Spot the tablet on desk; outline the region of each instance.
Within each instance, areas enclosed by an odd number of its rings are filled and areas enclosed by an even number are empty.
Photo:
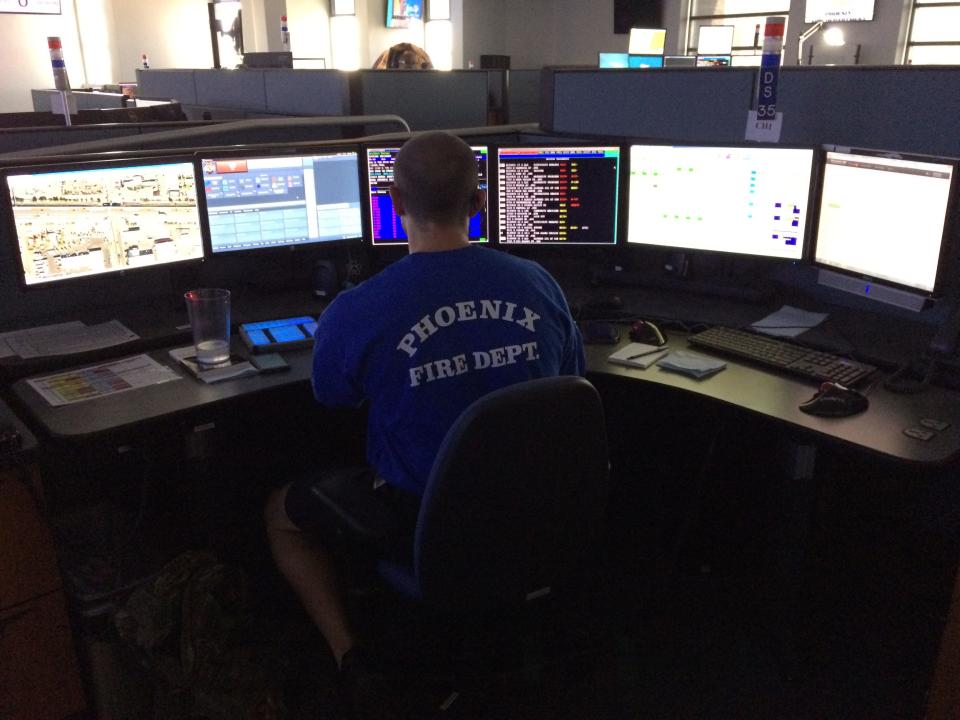
[[[296,317],[251,323],[241,324],[240,329],[241,338],[250,350],[255,353],[275,352],[299,348],[309,347],[313,346],[313,336],[316,329],[316,320],[309,316]]]

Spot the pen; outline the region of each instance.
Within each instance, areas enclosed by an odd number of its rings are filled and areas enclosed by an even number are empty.
[[[662,347],[656,347],[656,348],[649,350],[627,357],[626,360],[633,360],[647,355],[666,350],[666,348]]]

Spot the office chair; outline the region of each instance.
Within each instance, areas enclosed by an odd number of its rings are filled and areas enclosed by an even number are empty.
[[[583,377],[563,376],[527,381],[494,391],[471,404],[450,428],[435,460],[420,507],[411,553],[406,561],[379,560],[377,574],[404,597],[429,607],[431,622],[450,617],[499,617],[500,609],[528,608],[554,594],[558,586],[596,564],[596,547],[605,511],[609,466],[603,409],[596,389]],[[343,507],[340,485],[323,498],[338,516],[368,540],[383,534],[376,526],[389,528],[393,525],[383,509]]]
[[[387,582],[407,597],[439,608],[482,609],[502,604],[518,603],[550,593],[553,584],[564,579],[591,548],[602,523],[607,492],[608,460],[603,410],[597,391],[583,377],[565,376],[528,381],[498,390],[476,401],[461,414],[442,443],[428,480],[415,531],[412,564],[382,561],[377,569]]]

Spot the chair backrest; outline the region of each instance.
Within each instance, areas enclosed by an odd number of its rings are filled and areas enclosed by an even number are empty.
[[[583,377],[563,376],[527,381],[495,391],[469,406],[449,430],[436,458],[422,502],[415,536],[414,571],[421,598],[429,603],[452,608],[491,606],[545,593],[595,547],[606,504],[609,466],[603,409],[596,389]]]

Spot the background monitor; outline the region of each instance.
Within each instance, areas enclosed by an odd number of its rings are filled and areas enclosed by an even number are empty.
[[[500,244],[614,245],[617,240],[620,147],[574,145],[554,147],[500,147],[498,154],[497,212]]]
[[[632,28],[630,32],[628,52],[633,55],[663,55],[665,46],[666,29],[658,29]]]
[[[607,69],[614,68],[628,68],[629,57],[628,53],[601,52],[598,55],[598,67]]]
[[[744,146],[739,147],[649,145],[630,146],[627,243],[694,250],[713,251],[800,260],[803,256],[811,194],[814,149],[804,148]]]
[[[197,196],[195,168],[192,159],[167,161],[134,160],[64,164],[7,169],[3,175],[3,192],[11,214],[23,285],[31,286],[200,259],[204,254]]]
[[[664,67],[695,67],[697,59],[696,56],[689,56],[686,55],[682,56],[664,56]]]
[[[875,0],[807,0],[805,8],[804,22],[809,23],[816,22],[821,20],[829,22],[842,21],[873,21]]]
[[[827,152],[824,163],[816,238],[815,261],[822,266],[848,273],[880,280],[927,293],[935,291],[948,217],[953,209],[953,189],[957,169],[954,163],[946,161],[903,159],[865,153]]]
[[[727,67],[731,65],[732,59],[731,55],[710,56],[698,55],[696,59],[696,67]]]
[[[214,254],[274,248],[287,248],[307,244],[363,238],[358,157],[357,151],[339,149],[299,155],[262,154],[205,156],[200,161],[211,250]]]
[[[660,55],[629,55],[628,62],[628,66],[635,69],[642,68],[661,68],[664,64],[664,58]]]
[[[386,27],[408,27],[410,19],[422,20],[423,14],[423,0],[386,0]]]
[[[372,242],[376,246],[407,244],[407,236],[400,220],[395,211],[389,189],[394,180],[394,164],[400,147],[367,147],[368,203],[371,221]],[[481,211],[472,217],[469,224],[469,239],[473,242],[487,242],[489,237],[488,218],[488,210],[485,206]],[[488,146],[472,146],[477,161],[478,187],[486,191],[488,187]]]
[[[731,55],[733,46],[734,26],[730,25],[701,25],[698,30],[697,55],[720,56]]]

